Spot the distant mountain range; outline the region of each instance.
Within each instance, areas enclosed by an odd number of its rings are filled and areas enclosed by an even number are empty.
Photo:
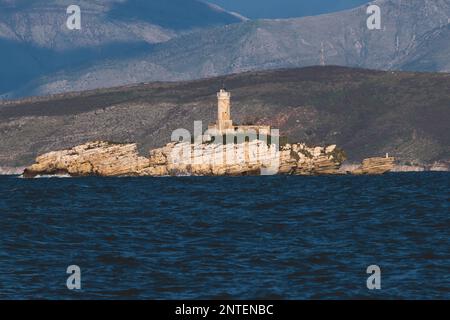
[[[65,8],[71,1],[0,1],[2,8],[0,12],[0,96],[11,98],[99,88],[151,81],[181,81],[255,70],[312,66],[320,64],[322,55],[325,64],[385,70],[429,71],[450,72],[450,0],[378,0],[373,2],[382,8],[382,30],[368,30],[366,23],[366,6],[319,16],[289,19],[247,21],[244,17],[196,0],[130,0],[78,1],[82,11],[83,30],[71,32],[65,28]]]
[[[0,0],[0,96],[10,91],[15,92],[34,79],[37,83],[44,80],[35,80],[58,72],[72,73],[97,64],[106,59],[115,59],[119,61],[145,53],[151,52],[153,44],[167,41],[174,37],[193,30],[244,21],[245,18],[233,13],[229,13],[217,6],[194,0],[80,0],[75,3],[81,7],[82,31],[70,31],[66,26],[68,15],[65,10],[75,2],[68,0]],[[20,95],[26,95],[33,92],[26,89]],[[69,84],[66,89],[72,90]]]
[[[119,142],[137,142],[143,154],[147,155],[150,148],[159,147],[170,141],[172,131],[183,127],[193,133],[193,121],[203,120],[204,129],[217,118],[216,92],[224,81],[232,94],[232,117],[235,123],[269,124],[278,129],[293,142],[305,142],[312,145],[336,144],[343,148],[352,163],[367,157],[389,154],[406,164],[432,164],[437,161],[450,163],[450,74],[436,73],[385,72],[339,67],[309,67],[302,69],[290,69],[245,73],[210,79],[172,83],[154,83],[58,95],[53,97],[34,98],[22,101],[0,103],[0,167],[16,167],[30,165],[36,156],[43,153],[67,148],[93,140],[103,140]]]
[[[333,12],[353,8],[366,3],[370,2],[370,0],[209,0],[227,9],[239,12],[252,19],[270,19],[289,18],[310,16]]]

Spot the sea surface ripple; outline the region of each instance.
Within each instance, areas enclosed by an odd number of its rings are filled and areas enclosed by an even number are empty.
[[[28,180],[10,176],[0,178],[0,299],[351,299],[450,299],[450,173],[404,173],[375,177],[281,177],[251,177],[229,178],[219,177],[34,179]],[[71,291],[66,288],[66,270],[71,264],[81,267],[82,289]],[[381,290],[368,290],[366,268],[377,264],[381,269]]]

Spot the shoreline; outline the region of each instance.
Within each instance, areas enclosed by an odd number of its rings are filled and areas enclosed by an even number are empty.
[[[417,171],[411,170],[409,171],[393,171],[380,175],[368,175],[346,174],[347,173],[339,174],[308,175],[276,175],[266,176],[262,175],[228,176],[216,176],[212,175],[208,176],[204,175],[185,175],[173,176],[169,175],[163,176],[92,176],[86,176],[54,175],[46,175],[36,176],[32,178],[27,178],[20,174],[10,174],[0,173],[0,178],[4,177],[8,177],[28,180],[39,179],[77,179],[90,178],[113,179],[124,179],[161,178],[234,178],[241,178],[264,177],[283,177],[316,178],[320,177],[324,178],[329,177],[374,177],[398,175],[411,174],[415,174],[419,175],[426,174],[446,174],[450,173],[450,170],[429,170]]]
[[[446,166],[445,164],[416,166],[402,165],[396,164],[392,170],[388,173],[429,173],[446,172],[450,172],[450,167]],[[23,177],[23,173],[26,167],[0,167],[0,176],[14,176]],[[356,163],[350,163],[348,164],[343,164],[339,169],[338,173],[334,174],[329,174],[328,176],[348,176],[354,174],[348,173],[355,170],[361,165]],[[76,178],[76,176],[64,175],[58,174],[53,175],[47,175],[36,178]],[[184,175],[174,176],[167,175],[167,177],[181,177]],[[191,177],[192,176],[187,175],[187,177]],[[321,175],[326,176],[328,175]]]

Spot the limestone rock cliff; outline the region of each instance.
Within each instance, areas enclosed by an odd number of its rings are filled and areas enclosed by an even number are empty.
[[[177,142],[172,142],[161,148],[151,150],[148,158],[139,155],[136,144],[118,144],[101,141],[91,142],[66,150],[51,152],[38,157],[35,164],[25,169],[23,176],[28,178],[43,175],[68,174],[72,176],[174,176],[182,175],[215,176],[229,175],[234,176],[264,174],[291,174],[304,175],[337,174],[341,164],[345,159],[344,153],[334,145],[326,147],[309,147],[304,144],[292,144],[284,146],[280,150],[274,145],[270,146],[260,140],[240,144],[222,145],[212,143],[196,144]]]
[[[24,177],[32,177],[40,175],[68,174],[72,176],[88,176],[92,175],[99,176],[127,176],[138,175],[151,174],[158,174],[158,172],[151,171],[149,159],[138,155],[136,144],[117,144],[99,141],[97,142],[91,142],[66,150],[50,152],[38,157],[35,164],[25,169],[24,173]]]
[[[393,170],[395,165],[395,158],[391,157],[382,158],[380,157],[376,157],[374,158],[370,158],[363,160],[361,166],[355,170],[351,171],[352,174],[363,175],[376,175],[383,174],[389,172]]]

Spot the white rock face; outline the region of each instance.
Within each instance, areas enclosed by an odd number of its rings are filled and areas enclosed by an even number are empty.
[[[327,153],[332,153],[335,149],[336,151],[336,147],[338,146],[334,145],[330,145],[332,146],[328,146],[325,151]]]
[[[272,174],[297,174],[301,175],[324,174],[336,174],[344,158],[336,148],[332,149],[323,147],[311,148],[298,144],[287,145],[280,150],[276,145],[268,145],[262,141],[256,141],[228,145],[206,144],[170,143],[161,148],[151,150],[149,158],[143,157],[138,154],[136,144],[115,144],[101,141],[91,142],[66,150],[51,152],[38,157],[35,164],[24,170],[24,177],[33,177],[38,175],[61,174],[68,174],[72,176],[122,176],[209,175],[217,176],[226,175],[234,176],[245,175]],[[325,150],[333,150],[333,153],[325,152]]]

